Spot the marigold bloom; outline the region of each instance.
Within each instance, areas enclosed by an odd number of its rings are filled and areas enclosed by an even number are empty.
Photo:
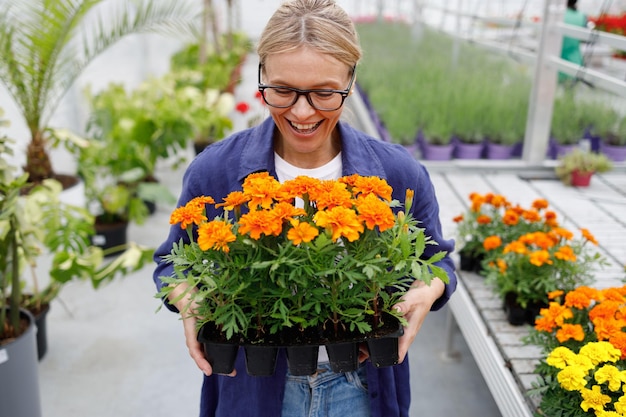
[[[453,220],[455,223],[459,223],[463,221],[464,219],[464,217],[462,213],[461,215],[459,215],[453,218]]]
[[[606,300],[602,302],[595,305],[589,312],[589,317],[592,322],[594,322],[599,319],[613,319],[620,306],[619,302],[614,301],[610,300]]]
[[[479,194],[475,193],[471,193],[473,194],[470,194],[471,205],[470,210],[474,212],[479,212],[482,206],[485,201],[483,197]]]
[[[505,254],[511,252],[523,255],[523,254],[527,254],[528,250],[525,244],[519,241],[513,241],[508,244],[504,247],[503,252]]]
[[[555,212],[551,211],[547,211],[545,212],[544,213],[544,222],[547,226],[552,227],[558,227],[557,215]]]
[[[594,330],[596,334],[597,339],[601,341],[607,340],[615,334],[622,332],[622,329],[626,324],[623,320],[619,320],[611,318],[597,318],[592,321],[594,326]]]
[[[534,222],[538,222],[542,219],[538,211],[534,210],[526,210],[522,213],[522,217],[528,221],[534,223]]]
[[[502,259],[497,259],[496,262],[496,266],[497,266],[500,273],[503,274],[505,273],[508,267],[507,263]]]
[[[547,208],[549,204],[547,200],[545,199],[537,199],[533,201],[532,206],[534,209],[539,210]]]
[[[244,181],[243,186],[243,192],[249,200],[249,205],[250,209],[256,209],[258,206],[266,209],[270,208],[279,192],[280,184],[277,180],[265,173],[250,174]]]
[[[601,384],[607,383],[609,389],[614,392],[620,390],[622,382],[626,382],[622,373],[616,366],[607,364],[597,369],[594,375],[595,381]]]
[[[573,250],[570,246],[566,245],[559,248],[554,254],[555,258],[566,261],[575,262],[577,258],[577,257]]]
[[[620,358],[621,352],[608,342],[604,341],[600,341],[598,342],[590,342],[580,348],[579,352],[579,356],[584,356],[590,359],[593,365],[595,366],[603,362],[615,362]]]
[[[567,366],[557,374],[557,379],[560,385],[565,389],[569,391],[578,391],[585,387],[586,381],[587,372],[584,368],[577,366]]]
[[[263,235],[269,236],[271,235],[278,236],[282,230],[282,224],[278,221],[272,212],[265,210],[260,210],[258,211],[253,211],[242,215],[238,223],[240,226],[238,232],[243,235],[249,234],[252,239],[257,240]]]
[[[392,188],[387,182],[387,181],[381,178],[373,176],[367,177],[362,177],[358,176],[353,183],[353,189],[352,191],[355,196],[361,195],[365,196],[369,194],[372,194],[386,201],[391,201],[392,195]]]
[[[553,300],[563,295],[565,291],[561,290],[556,290],[548,293],[548,299]]]
[[[585,309],[591,305],[592,299],[585,292],[574,290],[576,291],[571,291],[566,294],[565,297],[564,305],[575,308],[580,309]]]
[[[519,222],[519,215],[513,210],[506,210],[504,214],[502,219],[503,223],[509,226],[514,226],[518,224]]]
[[[580,324],[563,324],[560,329],[556,333],[556,337],[559,342],[563,343],[569,340],[583,341],[585,337],[585,332]]]
[[[539,251],[534,251],[530,253],[529,258],[529,262],[534,265],[538,267],[539,267],[545,264],[549,264],[550,266],[554,262],[550,259],[550,255],[548,251],[544,250],[537,250]]]
[[[194,224],[198,225],[202,222],[207,220],[207,218],[204,214],[204,207],[198,204],[193,203],[191,204],[189,203],[184,206],[179,207],[172,211],[169,222],[172,225],[180,223],[181,229],[186,229],[189,225]]]
[[[215,205],[216,208],[224,207],[225,210],[233,211],[249,201],[249,199],[243,192],[239,191],[233,191],[226,196],[223,200],[223,202]]]
[[[384,231],[394,226],[395,222],[395,219],[392,211],[388,204],[383,201],[377,196],[374,194],[366,194],[368,195],[358,197],[356,204],[359,220],[365,223],[366,227],[372,231],[376,226],[380,232]]]
[[[293,220],[291,223],[292,226],[287,233],[287,237],[294,245],[298,245],[304,242],[309,242],[319,235],[318,229],[306,222],[301,222],[297,220]]]
[[[201,224],[198,229],[198,236],[197,243],[201,250],[206,251],[211,249],[218,250],[228,253],[230,249],[228,244],[236,240],[236,237],[232,231],[232,227],[230,223],[225,222],[221,220],[214,220],[209,222]]]
[[[351,208],[353,204],[352,194],[348,190],[345,184],[330,180],[326,181],[322,181],[319,188],[315,190],[315,193],[312,192],[310,196],[311,200],[315,202],[318,210],[322,210],[331,209],[337,207]]]
[[[303,198],[306,196],[311,197],[311,195],[316,195],[321,185],[321,181],[315,178],[310,177],[306,176],[299,176],[291,180],[285,181],[281,186],[281,193],[292,198],[298,197]]]
[[[508,205],[509,205],[508,201],[503,195],[497,194],[491,198],[490,203],[492,205],[496,208],[504,207]]]
[[[601,393],[601,387],[597,385],[594,385],[591,390],[584,388],[580,390],[583,400],[581,403],[581,407],[586,413],[590,408],[597,411],[604,411],[604,405],[611,402],[611,397]]]
[[[610,336],[609,340],[608,340],[613,346],[621,351],[621,359],[626,359],[626,333],[622,332],[620,332]]]
[[[488,251],[491,250],[495,249],[501,246],[502,245],[502,241],[500,237],[498,236],[490,236],[484,239],[483,245],[484,249]]]
[[[546,363],[556,368],[560,369],[564,369],[568,364],[576,355],[568,348],[563,346],[559,346],[552,350],[546,359]]]
[[[357,240],[362,232],[364,231],[364,225],[359,221],[355,211],[344,207],[336,207],[332,209],[323,211],[318,211],[314,216],[314,221],[318,227],[326,228],[330,229],[332,236],[332,240],[335,241],[342,237],[344,237],[351,242]]]
[[[492,218],[490,216],[486,215],[479,215],[476,220],[478,224],[482,224],[483,225],[488,224],[492,222]]]
[[[590,242],[595,245],[598,245],[598,242],[588,229],[584,228],[580,228],[581,232],[584,238]]]
[[[274,205],[274,207],[270,210],[277,222],[282,223],[288,221],[292,218],[298,216],[304,216],[306,213],[304,209],[298,208],[291,204],[286,202],[281,202]]]
[[[551,231],[551,233],[559,237],[564,239],[569,240],[573,239],[574,235],[570,230],[560,227],[553,227]]]
[[[625,415],[626,415],[626,395],[622,395],[618,400],[618,401],[613,404],[615,408],[616,412],[610,415],[599,415],[599,417],[621,417]]]

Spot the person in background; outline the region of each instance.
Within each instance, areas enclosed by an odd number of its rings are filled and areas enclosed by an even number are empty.
[[[314,375],[303,377],[289,374],[284,352],[280,352],[274,376],[268,377],[252,377],[247,374],[243,354],[239,353],[233,375],[215,375],[204,355],[202,346],[196,339],[196,319],[185,315],[182,319],[188,352],[204,375],[200,406],[200,417],[315,417],[407,417],[410,403],[409,366],[407,352],[429,311],[442,308],[457,287],[454,266],[449,255],[454,250],[454,241],[443,239],[435,190],[426,169],[401,146],[374,139],[340,121],[344,103],[353,90],[359,61],[362,53],[354,26],[347,13],[332,0],[291,0],[282,4],[268,22],[258,43],[259,65],[259,89],[271,115],[260,125],[237,133],[208,147],[192,161],[184,176],[179,206],[195,197],[208,194],[218,202],[232,191],[240,188],[247,174],[264,171],[283,181],[302,175],[323,179],[336,179],[341,176],[355,174],[384,177],[393,189],[393,198],[401,201],[406,189],[415,189],[412,213],[439,246],[429,245],[425,256],[431,256],[439,250],[449,254],[437,263],[448,272],[449,284],[435,278],[429,286],[417,281],[397,306],[409,323],[399,341],[400,365],[378,369],[367,360],[367,352],[363,352],[359,370],[343,374],[333,372],[322,348],[318,362],[318,370]],[[162,259],[180,239],[189,240],[183,230],[175,224],[170,229],[168,238],[155,252],[154,280],[158,289],[163,286],[160,277],[172,275],[172,266]],[[165,300],[166,305],[171,311],[180,312],[190,298],[173,305]],[[186,289],[180,284],[169,297],[173,300]],[[207,217],[212,218],[217,214],[207,208]]]
[[[564,36],[562,41],[561,56],[562,59],[569,61],[578,65],[583,65],[584,61],[580,45],[580,40],[570,37]],[[587,27],[588,20],[586,15],[577,10],[577,0],[567,0],[567,7],[564,18],[564,22],[567,24],[583,27]],[[573,79],[573,77],[559,71],[559,82],[564,82]]]

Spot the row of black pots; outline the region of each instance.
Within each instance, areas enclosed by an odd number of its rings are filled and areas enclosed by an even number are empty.
[[[461,250],[459,253],[459,264],[460,270],[470,272],[474,272],[479,274],[482,270],[482,262],[484,259],[484,254],[476,255],[472,253],[468,253]]]
[[[537,317],[540,313],[540,310],[547,307],[547,304],[543,302],[539,302],[529,303],[526,307],[522,307],[517,301],[517,295],[514,293],[509,293],[505,295],[503,306],[508,323],[515,326],[519,326],[527,324],[534,325]]]
[[[398,339],[403,333],[403,328],[398,324],[395,330],[382,336],[374,336],[362,335],[361,338],[322,344],[298,344],[278,346],[270,344],[254,343],[243,343],[211,340],[210,331],[203,331],[204,326],[199,333],[198,339],[204,345],[205,355],[212,367],[214,372],[220,374],[229,374],[233,372],[236,359],[241,347],[245,356],[246,370],[250,376],[272,376],[275,371],[279,349],[285,348],[289,370],[292,375],[303,376],[311,375],[316,373],[319,347],[323,345],[327,351],[331,368],[335,372],[350,372],[359,369],[359,348],[361,344],[365,344],[369,352],[369,359],[375,367],[386,367],[395,365],[399,363],[398,352]]]

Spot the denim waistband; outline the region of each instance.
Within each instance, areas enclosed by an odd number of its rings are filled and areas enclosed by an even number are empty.
[[[287,376],[288,381],[304,383],[312,387],[324,384],[335,379],[344,377],[350,372],[344,373],[339,373],[333,372],[329,362],[318,363],[317,371],[313,374],[308,376],[297,376],[291,375],[288,371]],[[365,366],[365,362],[359,364],[359,369],[352,372],[356,373]]]

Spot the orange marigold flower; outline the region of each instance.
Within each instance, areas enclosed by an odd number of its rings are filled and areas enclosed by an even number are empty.
[[[562,290],[554,290],[556,291],[552,291],[547,294],[548,295],[548,299],[553,300],[559,297],[564,294],[564,291]]]
[[[257,240],[263,235],[269,236],[271,235],[278,236],[282,230],[282,226],[281,222],[277,220],[275,215],[272,212],[264,210],[260,210],[258,211],[252,211],[243,215],[240,219],[238,223],[240,225],[239,229],[239,233],[243,235],[249,234],[252,239]]]
[[[359,220],[365,223],[366,227],[372,231],[376,226],[380,232],[384,231],[394,226],[395,222],[395,219],[392,211],[388,204],[383,201],[375,194],[366,194],[368,195],[358,197],[356,204]]]
[[[554,211],[548,211],[544,212],[544,223],[550,227],[556,227],[558,226],[557,215]]]
[[[511,252],[519,254],[526,254],[528,251],[526,245],[518,240],[519,241],[515,241],[511,242],[504,247],[503,252],[505,254]]]
[[[626,333],[624,332],[620,332],[610,336],[609,341],[613,346],[621,351],[621,360],[626,359]]]
[[[315,190],[315,193],[312,192],[310,196],[312,201],[316,203],[318,210],[323,210],[330,209],[337,207],[351,208],[353,204],[352,194],[348,190],[346,184],[328,180],[326,181],[322,181],[319,188]]]
[[[557,330],[556,335],[557,340],[562,343],[572,339],[578,341],[583,341],[585,337],[585,332],[580,324],[563,324],[559,330]]]
[[[507,200],[503,195],[497,194],[491,198],[490,204],[491,203],[495,208],[505,207],[509,204]]]
[[[287,233],[287,237],[294,245],[298,245],[304,242],[309,242],[319,235],[318,229],[306,222],[301,222],[297,220],[293,220],[291,223],[292,227]]]
[[[558,259],[567,261],[574,262],[576,261],[577,257],[573,250],[569,245],[567,245],[560,247],[554,254],[554,256]]]
[[[560,238],[562,238],[566,240],[570,240],[573,239],[574,235],[570,230],[560,227],[553,227],[551,231],[551,233]]]
[[[491,223],[492,219],[490,216],[486,215],[479,215],[476,220],[478,224],[487,224]]]
[[[550,302],[548,308],[540,309],[540,316],[535,321],[535,328],[540,331],[552,332],[557,327],[563,324],[565,320],[573,317],[573,311],[557,302]]]
[[[509,226],[514,226],[518,224],[519,222],[519,215],[513,210],[509,209],[505,211],[505,212],[502,219],[503,223]]]
[[[507,262],[502,259],[497,259],[496,262],[496,264],[500,273],[503,274],[505,273],[508,267]]]
[[[386,201],[391,201],[392,195],[392,187],[387,182],[387,181],[381,178],[373,176],[367,177],[362,177],[358,176],[353,183],[353,195],[364,195],[372,194]]]
[[[453,220],[455,223],[459,223],[463,221],[464,219],[464,217],[462,213],[461,215],[459,215],[453,218]]]
[[[601,290],[601,292],[604,300],[610,300],[622,303],[626,302],[626,299],[623,292],[618,288],[608,288]]]
[[[622,332],[622,328],[624,327],[626,323],[622,320],[618,320],[611,318],[603,319],[605,318],[597,318],[594,320],[592,320],[596,336],[599,341],[609,340],[613,336]]]
[[[318,227],[327,228],[332,232],[332,240],[335,241],[344,236],[350,242],[357,240],[362,232],[364,231],[364,226],[359,220],[355,211],[344,207],[335,207],[329,210],[319,211],[314,215],[314,221]]]
[[[552,248],[558,241],[555,237],[551,236],[549,233],[539,232],[536,232],[525,235],[525,238],[528,238],[527,243],[532,244],[544,250]]]
[[[281,194],[285,199],[287,195],[292,198],[298,197],[303,198],[307,195],[309,196],[317,194],[321,185],[321,181],[318,179],[306,176],[297,176],[296,178],[284,182],[281,186]]]
[[[233,191],[224,198],[222,203],[216,204],[216,208],[222,207],[226,210],[232,211],[241,206],[249,201],[249,199],[243,192],[239,191]]]
[[[500,237],[498,236],[489,236],[483,241],[483,245],[484,249],[488,251],[491,250],[495,249],[501,246],[502,245],[502,241]]]
[[[534,209],[539,210],[547,208],[549,204],[547,200],[545,199],[537,199],[533,201],[532,206]]]
[[[599,320],[603,320],[614,319],[616,314],[620,307],[620,303],[615,301],[607,300],[602,302],[595,305],[589,312],[589,317],[592,322]]]
[[[485,202],[485,198],[481,195],[476,193],[471,193],[473,194],[470,194],[471,205],[470,210],[474,212],[479,212],[482,206]]]
[[[595,245],[598,245],[598,242],[588,229],[584,228],[580,228],[581,232],[584,238],[590,242]]]
[[[204,251],[211,249],[218,250],[225,252],[229,252],[230,249],[228,244],[236,240],[236,237],[232,231],[232,227],[230,223],[225,222],[221,220],[215,220],[199,225],[197,242],[200,248]]]
[[[202,206],[206,204],[214,204],[215,202],[213,198],[209,196],[198,196],[189,201],[187,204],[196,204]]]
[[[584,291],[579,291],[575,290],[569,292],[565,295],[565,299],[564,304],[566,306],[575,308],[580,309],[584,309],[588,308],[591,304],[592,300]]]
[[[530,222],[537,222],[541,220],[541,217],[538,211],[534,210],[525,210],[522,214],[523,218]]]
[[[538,267],[539,267],[545,264],[549,264],[549,265],[553,264],[553,262],[550,258],[550,254],[548,251],[544,250],[538,250],[530,253],[529,260],[530,263]]]
[[[302,216],[306,215],[306,211],[304,209],[295,207],[295,206],[287,202],[282,202],[275,204],[271,211],[275,218],[277,222],[281,223],[289,220],[294,217],[298,216]]]
[[[181,229],[186,229],[189,225],[194,224],[198,225],[202,222],[207,220],[207,218],[204,214],[204,206],[194,203],[189,202],[189,203],[185,205],[177,208],[171,213],[169,223],[172,225],[180,223]]]
[[[250,209],[254,209],[258,207],[269,209],[278,195],[280,184],[277,180],[265,173],[250,174],[244,181],[243,186],[243,192],[249,200],[249,205]]]

